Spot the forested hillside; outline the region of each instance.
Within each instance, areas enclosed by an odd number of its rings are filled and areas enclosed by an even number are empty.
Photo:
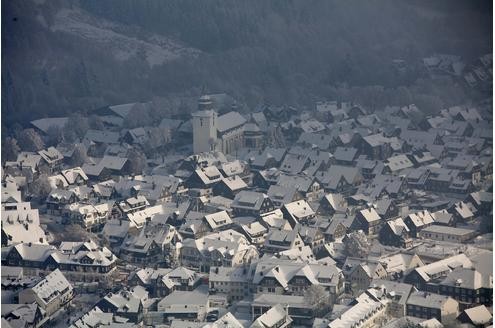
[[[468,61],[491,51],[491,1],[412,1],[380,0],[374,1],[272,0],[197,1],[193,0],[96,0],[74,1],[11,0],[2,2],[2,64],[2,112],[4,125],[76,111],[85,111],[102,105],[149,100],[155,97],[197,96],[204,85],[211,92],[226,92],[251,106],[264,102],[308,106],[317,99],[343,97],[348,93],[380,95],[393,103],[424,102],[424,107],[437,107],[464,96],[459,86],[449,81],[433,83],[424,79],[418,69],[422,57],[437,53],[456,54]],[[406,60],[408,71],[398,75],[391,62],[395,59]]]

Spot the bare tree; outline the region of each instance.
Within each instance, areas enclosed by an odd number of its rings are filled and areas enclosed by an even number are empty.
[[[88,161],[87,151],[83,144],[76,144],[74,150],[71,160],[72,164],[76,166],[81,166]]]
[[[52,145],[55,146],[59,144],[63,139],[63,129],[57,126],[50,126],[47,131],[48,139],[47,141],[48,145]]]
[[[129,167],[130,173],[137,174],[141,174],[146,166],[146,156],[140,151],[134,148],[129,151],[127,155],[130,165]]]
[[[148,105],[140,103],[135,103],[129,112],[126,116],[124,120],[124,126],[131,129],[138,127],[149,126],[153,123],[150,115],[150,111]]]
[[[70,115],[66,124],[64,128],[64,136],[71,141],[72,137],[80,138],[84,137],[89,128],[88,118],[84,116],[79,113],[75,113]]]
[[[7,137],[3,140],[2,145],[2,157],[3,161],[15,161],[20,150],[20,148],[15,138]]]
[[[311,285],[307,290],[304,295],[304,300],[309,304],[310,304],[313,309],[315,316],[322,316],[326,314],[331,308],[332,304],[329,293],[325,289],[322,285]]]
[[[365,234],[361,231],[356,231],[352,232],[345,237],[343,241],[344,241],[344,246],[346,255],[349,256],[358,257],[362,258],[366,257],[369,252],[371,245],[368,240]]]
[[[103,130],[105,127],[102,120],[99,116],[95,115],[91,115],[88,120],[89,127],[92,129],[99,130]]]
[[[18,141],[20,146],[22,150],[35,152],[40,150],[44,148],[46,146],[45,145],[41,137],[34,129],[30,128],[29,129],[25,129],[21,132],[20,132]]]
[[[168,129],[164,129],[156,127],[153,127],[149,129],[148,139],[145,141],[144,147],[147,153],[150,153],[151,151],[164,145],[170,140],[170,132]]]
[[[52,189],[48,179],[48,176],[45,174],[41,174],[37,179],[32,182],[30,186],[30,190],[31,194],[41,199],[45,199],[50,193]]]

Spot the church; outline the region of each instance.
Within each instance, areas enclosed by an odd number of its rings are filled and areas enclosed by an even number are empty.
[[[192,114],[193,136],[193,150],[195,154],[203,152],[214,151],[220,151],[226,154],[234,154],[236,150],[241,149],[244,145],[244,127],[246,123],[246,119],[239,113],[235,111],[231,111],[223,115],[219,116],[215,110],[211,99],[208,95],[204,95],[199,98],[198,105],[198,110]]]

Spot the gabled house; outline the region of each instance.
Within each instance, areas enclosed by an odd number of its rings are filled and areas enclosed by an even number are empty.
[[[389,157],[392,153],[392,149],[390,145],[390,140],[382,134],[378,133],[379,134],[369,135],[361,138],[359,142],[359,147],[361,154],[367,155],[369,159],[378,160],[376,159],[383,160]]]
[[[366,234],[373,235],[378,234],[381,228],[383,221],[374,208],[370,207],[371,208],[364,209],[357,212],[351,227],[352,230],[363,230]]]
[[[87,176],[91,179],[103,181],[114,176],[120,176],[128,174],[131,172],[131,164],[129,160],[125,158],[114,156],[105,155],[97,164],[93,164],[87,163],[83,165],[82,169]]]
[[[216,166],[209,166],[207,167],[203,167],[196,169],[186,182],[187,186],[190,188],[210,188],[222,181],[223,177],[221,173]]]
[[[350,220],[345,219],[347,218],[334,217],[324,232],[324,234],[326,241],[331,242],[336,240],[337,239],[344,237],[349,227],[345,224]]]
[[[445,277],[456,268],[471,268],[473,264],[471,260],[464,254],[459,254],[416,268],[404,277],[404,282],[413,285],[420,290],[427,290],[428,286],[432,281]]]
[[[281,251],[288,250],[295,247],[304,246],[304,243],[297,230],[281,230],[272,228],[269,231],[265,239],[264,246],[264,251],[268,253],[276,253]]]
[[[299,154],[287,153],[284,159],[280,166],[280,170],[287,173],[291,175],[295,175],[301,173],[310,164],[310,160],[308,154]]]
[[[183,222],[179,229],[179,234],[185,238],[197,239],[202,237],[206,235],[211,231],[209,226],[203,216],[199,218],[186,218],[185,222]],[[203,213],[198,213],[199,216]],[[191,214],[191,212],[188,213]]]
[[[455,204],[448,210],[454,217],[454,221],[457,223],[465,223],[470,221],[474,219],[475,216],[467,204],[461,201]]]
[[[381,217],[386,220],[390,219],[395,218],[399,215],[399,209],[395,203],[396,202],[392,199],[384,198],[375,202],[375,208],[377,212],[380,216]]]
[[[255,171],[253,175],[252,184],[255,187],[266,190],[272,185],[278,184],[277,183],[282,173],[281,171],[280,171],[276,168],[270,168],[270,169],[258,171]]]
[[[280,174],[279,178],[276,184],[284,188],[295,188],[302,196],[305,199],[309,202],[313,202],[318,201],[323,194],[323,190],[320,183],[313,177],[303,176],[305,175],[299,175],[293,176],[284,174]]]
[[[430,176],[430,170],[424,167],[421,167],[416,169],[410,170],[406,177],[407,184],[410,188],[421,189],[426,189],[426,182],[428,179],[429,174]]]
[[[430,226],[435,222],[430,212],[426,210],[425,210],[409,214],[404,218],[404,222],[409,229],[411,237],[416,238],[421,230],[426,227]]]
[[[158,224],[152,224],[144,227],[137,236],[128,235],[120,247],[120,258],[128,262],[143,265],[148,265],[162,263],[166,262],[165,254],[172,253],[175,243],[182,239],[175,228],[175,227],[165,224],[166,225]]]
[[[303,296],[308,288],[313,285],[320,285],[328,292],[329,298],[334,300],[344,292],[344,277],[341,270],[334,265],[327,265],[316,263],[302,263],[289,260],[273,258],[263,258],[257,263],[250,268],[255,273],[252,277],[252,284],[256,289],[256,294],[263,294],[290,295]]]
[[[349,307],[346,307],[341,314],[327,325],[328,328],[341,328],[352,327],[357,323],[363,327],[373,327],[378,322],[382,322],[386,320],[389,300],[389,295],[380,287],[375,288],[368,288],[365,292],[361,293]]]
[[[457,320],[462,323],[477,327],[487,327],[491,325],[493,321],[493,317],[492,313],[488,310],[486,306],[480,305],[464,310],[457,318]]]
[[[440,281],[433,282],[428,286],[428,290],[433,292],[452,297],[464,306],[469,306],[473,304],[483,304],[489,306],[493,297],[493,290],[492,275],[486,275],[476,270],[476,268],[467,268],[457,267],[444,278]]]
[[[124,327],[133,325],[129,319],[110,312],[106,313],[101,310],[98,306],[94,306],[92,309],[85,313],[70,325],[69,328],[89,327],[93,326],[100,326],[111,325],[124,326]]]
[[[131,273],[129,280],[129,284],[142,286],[146,288],[146,290],[150,291],[150,296],[155,297],[164,297],[176,290],[191,291],[200,286],[202,276],[194,271],[180,266],[174,269],[164,268],[153,269],[148,267]]]
[[[323,151],[326,151],[330,149],[332,142],[332,137],[321,133],[317,133],[303,132],[299,137],[297,144],[299,145],[312,147],[317,146],[315,147]]]
[[[270,199],[266,194],[252,191],[243,190],[237,194],[231,206],[232,209],[235,216],[249,216],[258,217],[262,214],[272,211],[275,207]]]
[[[139,294],[129,290],[123,289],[116,293],[108,293],[106,296],[96,303],[96,306],[104,312],[117,314],[119,316],[127,319],[131,322],[135,324],[139,323],[143,320],[144,306]]]
[[[493,198],[493,194],[490,192],[482,191],[478,191],[480,192],[476,192],[470,193],[464,201],[466,203],[470,203],[474,205],[478,212],[482,214],[486,214],[490,212],[492,210]]]
[[[262,151],[260,150],[251,152],[247,155],[245,159],[250,165],[253,170],[262,170],[271,168],[275,167],[279,167],[287,151],[287,148],[273,148],[267,147]]]
[[[46,172],[49,170],[44,166],[44,162],[42,161],[42,157],[38,154],[30,152],[20,152],[17,156],[16,161],[10,162],[5,162],[4,167],[5,173],[9,174],[13,176],[21,176],[25,177],[27,183],[31,183],[33,181],[39,176],[40,172]]]
[[[67,181],[68,185],[84,185],[88,182],[88,178],[86,174],[84,172],[81,167],[74,167],[74,168],[63,170],[60,173],[64,178]]]
[[[103,228],[102,233],[103,237],[107,240],[111,248],[118,248],[122,243],[127,236],[130,226],[130,222],[124,219],[108,219]]]
[[[207,289],[199,289],[199,288],[193,291],[175,291],[158,302],[157,307],[158,312],[163,313],[165,322],[169,323],[174,319],[179,319],[183,321],[193,321],[200,322],[204,321],[206,316],[209,311],[208,293]]]
[[[371,284],[374,279],[381,279],[386,277],[387,273],[385,269],[381,263],[377,261],[364,261],[354,266],[348,275],[347,279],[349,280],[351,289],[354,294],[358,294],[362,291],[366,290]]]
[[[237,194],[242,190],[246,189],[248,186],[239,176],[235,175],[236,176],[231,176],[226,178],[222,178],[220,182],[216,184],[213,188],[213,192],[215,195],[219,195],[223,196],[227,198],[234,199]]]
[[[293,228],[298,224],[310,225],[315,222],[316,214],[309,204],[308,204],[306,200],[300,200],[283,205],[281,209],[284,216],[288,221]]]
[[[245,223],[247,224],[241,224],[241,229],[244,234],[251,244],[252,244],[259,247],[263,245],[265,240],[265,236],[266,236],[269,230],[264,225],[257,221],[253,221],[255,222]]]
[[[179,260],[182,265],[186,267],[196,269],[202,272],[209,272],[211,266],[228,266],[232,267],[246,265],[258,258],[259,253],[256,247],[250,244],[246,238],[241,234],[233,230],[226,230],[216,233],[210,234],[196,240],[188,238],[183,240],[179,248]]]
[[[204,218],[205,222],[211,231],[216,232],[223,230],[225,230],[231,227],[233,223],[232,220],[226,211],[222,211],[210,214],[204,216]]]
[[[311,249],[315,254],[319,252],[323,245],[325,241],[325,237],[323,233],[317,228],[299,224],[294,227],[295,230],[297,230],[305,245],[310,246]]]
[[[292,327],[292,322],[293,322],[292,318],[288,315],[284,308],[279,303],[265,313],[258,317],[254,321],[249,328],[288,328]]]
[[[346,166],[354,166],[356,160],[358,155],[358,149],[351,147],[337,147],[333,155],[336,164]]]
[[[37,303],[25,304],[10,304],[2,303],[2,316],[0,324],[4,327],[21,327],[23,328],[40,327],[47,323],[51,319],[47,315],[45,310],[42,309]]]
[[[246,164],[246,163],[239,160],[234,160],[236,161],[221,163],[219,169],[221,173],[222,173],[224,177],[229,177],[238,176],[244,180],[245,179],[250,175],[250,170],[249,165]]]
[[[106,203],[95,204],[87,203],[73,203],[65,206],[63,210],[63,218],[69,221],[71,221],[80,225],[84,228],[89,231],[98,231],[103,227],[107,220],[111,216],[111,212],[113,207],[113,202],[108,202]]]
[[[56,171],[60,169],[63,163],[64,157],[55,147],[49,147],[49,148],[42,150],[38,151],[38,153],[41,157],[45,164],[49,169],[52,172]]]
[[[271,199],[274,205],[279,208],[285,204],[300,200],[304,197],[300,193],[295,187],[286,187],[278,185],[271,185],[267,192],[268,197]]]
[[[351,194],[355,191],[358,185],[362,182],[363,178],[360,173],[358,168],[354,167],[350,167],[337,165],[331,165],[329,169],[325,171],[321,171],[316,174],[315,177],[320,184],[321,184],[325,191],[334,193]]]
[[[146,197],[142,196],[137,196],[128,198],[120,202],[116,203],[112,210],[112,217],[125,218],[130,214],[138,212],[143,210],[150,205]]]
[[[407,248],[412,246],[412,240],[409,234],[409,229],[402,219],[403,218],[398,218],[398,219],[387,221],[382,227],[379,234],[380,243],[384,245],[388,245],[403,248]]]
[[[400,154],[400,155],[393,156],[388,158],[387,159],[384,163],[385,163],[385,171],[394,174],[400,174],[401,171],[414,167],[414,166],[413,162],[409,159],[409,157],[404,154]]]
[[[455,225],[455,221],[454,216],[453,214],[448,212],[448,211],[444,209],[435,212],[431,214],[434,220],[434,224],[437,225],[449,226],[453,226]]]
[[[335,193],[329,193],[324,196],[320,201],[317,213],[321,215],[325,215],[332,216],[337,213],[345,213],[347,210],[347,202],[345,198],[341,194]]]
[[[251,294],[249,276],[248,270],[244,267],[211,267],[209,274],[209,291],[211,295],[225,295],[227,302],[238,301]]]
[[[445,323],[456,318],[459,313],[459,303],[450,297],[441,295],[423,292],[416,292],[411,294],[406,304],[406,314],[410,316],[428,319],[433,318]]]
[[[73,287],[59,269],[56,269],[40,281],[30,288],[24,290],[19,293],[19,303],[30,303],[35,302],[46,312],[47,316],[51,316],[56,312],[70,303],[74,296]]]
[[[46,244],[47,242],[47,237],[44,231],[40,225],[40,221],[38,209],[32,209],[30,202],[23,202],[21,203],[2,203],[1,214],[1,245],[4,246],[21,243]]]

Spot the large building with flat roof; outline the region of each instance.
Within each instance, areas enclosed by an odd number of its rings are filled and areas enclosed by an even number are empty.
[[[440,241],[444,241],[461,243],[474,238],[476,234],[475,230],[460,228],[450,227],[438,225],[433,225],[423,229],[419,233],[419,237],[422,238]]]

